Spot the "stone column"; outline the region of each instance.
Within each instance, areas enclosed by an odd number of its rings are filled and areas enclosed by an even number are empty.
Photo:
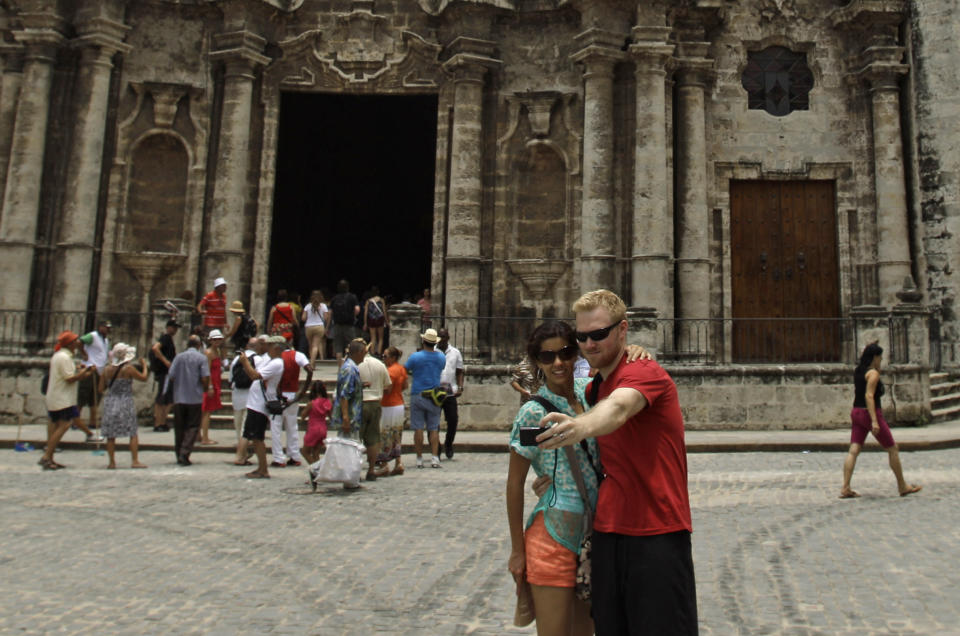
[[[76,84],[77,113],[67,174],[54,275],[55,279],[51,308],[56,311],[82,311],[87,308],[94,252],[106,122],[113,55],[119,52],[126,52],[131,48],[121,42],[129,27],[99,16],[78,27],[79,36],[74,42],[82,49]]]
[[[907,212],[906,189],[900,119],[899,90],[898,78],[907,72],[908,66],[892,61],[902,59],[903,47],[871,47],[867,53],[872,60],[861,72],[869,84],[871,99],[877,230],[877,257],[880,303],[889,308],[898,303],[896,294],[904,287],[905,278],[912,280]]]
[[[488,43],[460,38],[450,46],[456,51],[443,66],[451,74],[454,86],[452,130],[447,223],[447,250],[445,255],[446,287],[443,292],[444,313],[449,316],[464,317],[477,315],[479,304],[480,272],[482,264],[482,255],[480,250],[482,187],[482,113],[484,80],[489,68],[500,63],[481,53],[486,52]]]
[[[679,66],[676,75],[678,107],[676,162],[678,188],[676,205],[678,218],[677,231],[677,264],[676,281],[678,286],[676,317],[682,319],[704,319],[710,316],[710,270],[708,246],[709,217],[707,199],[707,181],[705,121],[705,87],[712,71],[712,61],[705,58],[709,44],[702,42],[682,44],[683,55],[677,60]]]
[[[388,309],[390,321],[390,338],[391,346],[395,346],[403,352],[399,363],[404,364],[407,358],[421,347],[422,309],[416,304],[404,302],[392,305]]]
[[[211,289],[214,278],[221,276],[228,280],[228,297],[245,299],[248,293],[251,267],[244,261],[243,236],[244,218],[250,192],[248,180],[251,158],[249,149],[253,92],[256,67],[269,63],[269,58],[262,54],[266,40],[246,30],[220,34],[214,38],[215,51],[210,54],[211,60],[222,60],[224,64],[223,102],[216,165],[216,171],[206,250],[203,255],[204,279],[201,294]]]
[[[22,82],[23,60],[22,49],[18,46],[1,46],[0,50],[4,63],[0,91],[0,195],[4,191],[6,180],[6,175],[17,106]]]
[[[666,102],[665,98],[666,64],[674,49],[673,45],[666,44],[671,28],[638,26],[633,29],[634,43],[629,48],[635,61],[636,93],[636,133],[631,256],[631,307],[654,308],[661,317],[673,318],[674,303],[672,279],[673,253],[673,217],[667,203],[668,188],[672,187],[667,175]]]
[[[615,285],[616,231],[613,203],[613,92],[615,64],[625,58],[620,48],[625,37],[592,27],[575,38],[584,47],[571,56],[572,61],[582,63],[584,70],[584,115],[582,181],[582,201],[580,231],[581,254],[580,259],[580,292],[601,288],[613,289]]]
[[[21,16],[24,28],[13,33],[15,39],[24,45],[23,79],[17,106],[10,148],[6,185],[4,192],[2,216],[0,220],[0,281],[0,309],[23,310],[27,308],[35,248],[53,68],[57,50],[64,41],[61,18],[52,14],[25,14]]]

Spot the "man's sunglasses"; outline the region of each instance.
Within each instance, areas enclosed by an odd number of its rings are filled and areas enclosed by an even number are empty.
[[[536,357],[539,362],[546,365],[553,364],[556,358],[559,357],[561,361],[567,361],[571,360],[577,356],[579,348],[574,345],[566,345],[558,351],[542,350],[538,353]]]
[[[617,322],[607,327],[587,332],[576,331],[575,334],[576,340],[580,342],[586,342],[588,338],[596,342],[602,341],[607,338],[611,330],[618,326],[623,321],[617,321]]]

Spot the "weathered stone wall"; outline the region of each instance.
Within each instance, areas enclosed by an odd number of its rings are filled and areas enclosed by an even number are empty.
[[[912,62],[914,70],[912,85],[915,89],[917,146],[922,237],[921,243],[927,262],[926,275],[928,301],[942,307],[943,328],[940,336],[949,343],[943,350],[945,364],[960,364],[960,311],[958,293],[960,270],[960,146],[957,142],[960,117],[960,87],[957,80],[957,61],[960,56],[960,23],[956,1],[950,0],[912,0],[911,5]]]
[[[48,421],[44,398],[40,392],[41,380],[49,365],[49,358],[13,358],[4,356],[0,358],[0,424],[17,425],[18,419],[22,414],[24,424],[42,424]],[[156,383],[152,376],[145,382],[134,382],[134,397],[138,413],[142,415],[151,409],[156,393]],[[83,409],[81,415],[85,420],[88,416],[87,409]]]
[[[848,427],[853,396],[852,369],[845,365],[805,365],[771,366],[698,367],[684,366],[666,366],[677,386],[686,427],[691,430],[756,430],[835,429]],[[460,430],[509,430],[519,405],[519,395],[510,386],[510,367],[501,365],[468,366],[464,393],[460,401]],[[886,393],[882,400],[885,418],[893,424],[912,425],[928,422],[930,417],[929,402],[924,402],[924,395],[929,393],[929,380],[926,370],[914,365],[895,365],[883,370]]]

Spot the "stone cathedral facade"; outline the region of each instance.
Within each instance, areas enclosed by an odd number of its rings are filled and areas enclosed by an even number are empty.
[[[888,313],[907,306],[930,318],[944,364],[956,364],[960,331],[956,302],[960,260],[960,92],[957,71],[960,13],[953,0],[28,0],[0,1],[2,80],[0,87],[0,310],[146,311],[153,299],[206,291],[214,275],[231,280],[230,294],[263,314],[267,288],[281,95],[286,92],[380,95],[436,95],[437,109],[431,288],[446,316],[565,316],[581,291],[604,286],[618,291],[640,315],[662,319],[735,321],[762,318],[831,318]]]

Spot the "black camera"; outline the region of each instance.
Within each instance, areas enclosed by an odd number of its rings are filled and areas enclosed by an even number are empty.
[[[538,445],[536,437],[550,428],[546,427],[532,426],[534,427],[519,427],[519,438],[521,446],[534,446]]]

